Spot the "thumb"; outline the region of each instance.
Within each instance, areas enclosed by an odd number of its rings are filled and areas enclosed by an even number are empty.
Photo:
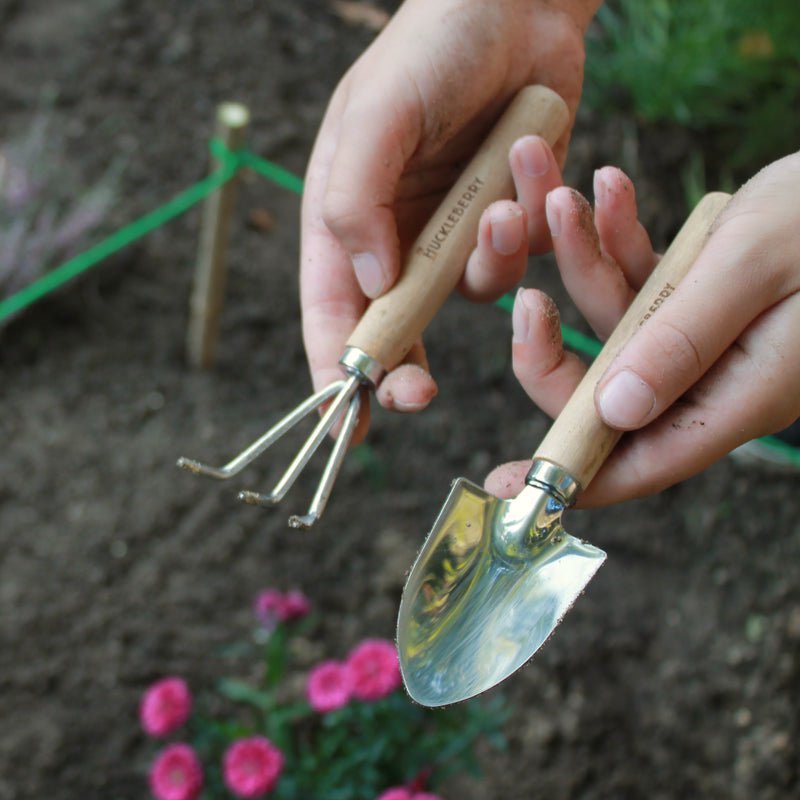
[[[610,427],[624,431],[642,428],[654,420],[694,385],[731,345],[758,314],[771,303],[772,287],[761,271],[749,267],[752,262],[740,255],[744,250],[742,244],[751,235],[746,229],[750,223],[729,213],[730,205],[685,278],[636,332],[613,361],[599,381],[595,390],[595,406],[601,418]],[[736,225],[727,224],[735,219]]]
[[[408,158],[416,147],[418,126],[411,121],[416,115],[403,102],[395,103],[393,113],[372,93],[362,91],[357,99],[351,99],[339,121],[338,139],[332,160],[322,206],[323,221],[351,257],[356,277],[363,292],[369,298],[377,298],[393,284],[399,271],[399,240],[394,210],[398,184]],[[384,87],[381,94],[388,97],[392,92]]]

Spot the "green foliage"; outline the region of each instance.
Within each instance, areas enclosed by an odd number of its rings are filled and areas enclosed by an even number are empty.
[[[800,8],[795,0],[645,0],[612,0],[602,7],[587,41],[586,99],[591,106],[616,113],[622,100],[643,122],[676,124],[710,135],[729,166],[753,169],[795,150],[800,144]]]
[[[314,798],[329,800],[363,800],[376,797],[390,786],[407,784],[417,776],[431,770],[428,781],[433,788],[456,770],[467,771],[476,769],[473,749],[476,739],[488,731],[498,736],[499,709],[483,708],[476,702],[441,711],[431,712],[413,704],[398,690],[382,700],[370,703],[352,703],[317,719],[307,732],[307,739],[288,757],[285,775],[274,796],[283,800],[302,800]]]
[[[687,213],[697,205],[706,193],[712,190],[724,191],[732,195],[738,187],[730,167],[724,164],[718,167],[713,186],[709,186],[707,179],[707,169],[705,156],[701,150],[695,149],[687,154],[687,158],[681,173],[681,177]]]

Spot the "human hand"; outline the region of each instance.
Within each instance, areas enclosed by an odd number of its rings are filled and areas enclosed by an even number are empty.
[[[302,213],[301,293],[304,338],[315,389],[339,378],[338,358],[370,299],[380,295],[396,281],[402,254],[508,101],[521,88],[532,83],[545,83],[566,99],[573,119],[582,84],[583,31],[599,2],[592,0],[549,2],[542,0],[501,0],[493,4],[478,0],[407,0],[393,20],[339,84],[321,127],[307,171]],[[542,200],[548,190],[560,184],[560,172],[551,152],[533,136],[514,147],[511,158],[522,203],[492,205],[481,222],[478,249],[469,260],[462,289],[472,299],[493,299],[519,281],[525,266],[517,253],[547,249],[550,244]],[[383,378],[376,397],[385,407],[409,411],[425,407],[437,390],[426,370],[421,344],[412,350],[407,363]],[[563,158],[569,133],[557,145],[556,152]],[[366,412],[359,427],[362,433],[367,424]]]
[[[685,278],[653,317],[632,338],[607,369],[595,389],[595,404],[600,417],[612,428],[629,431],[578,501],[581,506],[603,505],[657,492],[698,472],[746,441],[784,428],[800,416],[800,362],[795,351],[800,343],[800,213],[796,201],[800,178],[800,152],[769,165],[744,186],[721,213],[711,236]],[[619,170],[605,168],[596,174],[594,221],[589,203],[574,191],[562,187],[549,194],[546,207],[560,272],[575,303],[601,338],[608,336],[657,260],[644,231],[637,221],[633,185]],[[519,292],[514,309],[513,361],[515,373],[528,394],[547,414],[557,416],[586,370],[578,357],[563,350],[554,303],[541,292],[526,290]],[[503,496],[513,496],[521,489],[530,461],[501,465],[486,478],[487,489]]]

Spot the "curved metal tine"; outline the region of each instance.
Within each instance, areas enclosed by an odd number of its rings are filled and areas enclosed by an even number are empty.
[[[347,380],[331,405],[317,425],[280,480],[269,494],[263,494],[252,491],[241,491],[238,496],[240,500],[246,503],[264,506],[273,506],[281,500],[292,486],[303,469],[320,445],[341,414],[344,406],[348,404],[354,394],[358,389],[361,383],[359,377],[353,376]]]
[[[238,473],[293,427],[346,385],[348,380],[342,379],[326,387],[308,398],[280,420],[276,424],[223,467],[218,468],[184,457],[178,459],[177,466],[194,473],[225,480]]]
[[[361,402],[361,393],[357,392],[351,400],[344,419],[342,428],[337,438],[317,489],[307,513],[301,516],[297,515],[290,516],[288,523],[290,527],[307,529],[322,516],[334,484],[342,465],[358,421]]]

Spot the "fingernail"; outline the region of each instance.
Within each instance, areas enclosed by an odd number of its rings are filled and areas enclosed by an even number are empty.
[[[536,137],[527,137],[520,149],[520,158],[523,170],[528,177],[539,177],[547,173],[550,167],[550,161],[546,150],[544,144],[540,138]]]
[[[400,400],[394,397],[392,406],[396,411],[412,413],[422,410],[428,406],[429,402],[417,402]]]
[[[530,323],[529,310],[523,299],[524,289],[520,288],[517,293],[514,304],[512,314],[512,341],[518,343],[526,341],[529,337]]]
[[[524,230],[521,223],[522,213],[517,209],[502,212],[490,217],[491,239],[493,249],[502,255],[513,255],[519,251],[523,243]]]
[[[547,194],[545,208],[546,216],[551,235],[552,237],[556,237],[560,234],[561,228],[561,210],[553,200],[552,193]]]
[[[595,204],[597,206],[605,205],[608,199],[608,185],[602,176],[601,171],[599,170],[595,170],[593,178],[593,188]]]
[[[597,398],[598,407],[601,415],[605,422],[612,427],[625,430],[638,428],[643,423],[655,406],[655,394],[650,385],[630,369],[623,369],[612,377],[601,389]]]
[[[357,279],[365,295],[372,299],[376,298],[381,295],[385,284],[384,272],[378,259],[374,254],[367,252],[354,254],[352,257],[352,262]]]

